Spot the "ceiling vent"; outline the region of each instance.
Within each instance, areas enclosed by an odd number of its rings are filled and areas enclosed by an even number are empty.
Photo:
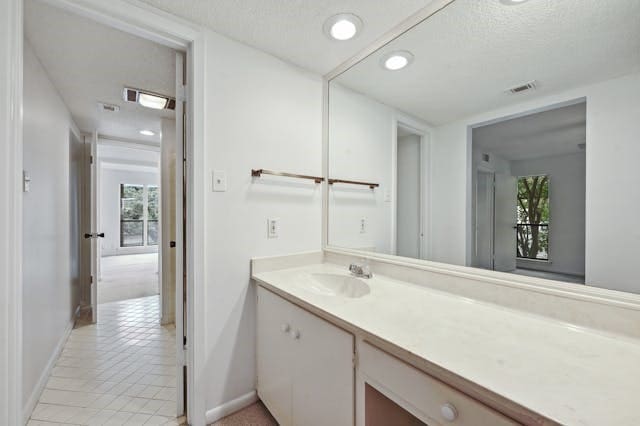
[[[536,89],[536,81],[534,80],[524,84],[513,87],[508,89],[508,93],[509,92],[513,94],[517,94],[525,92]]]
[[[149,108],[163,110],[161,109],[171,110],[175,110],[176,102],[175,98],[168,96],[148,91],[133,88],[125,87],[123,93],[123,99],[128,102],[141,104],[139,105]]]
[[[120,107],[117,105],[104,103],[102,102],[98,102],[98,109],[103,112],[110,112],[114,113],[119,111]]]

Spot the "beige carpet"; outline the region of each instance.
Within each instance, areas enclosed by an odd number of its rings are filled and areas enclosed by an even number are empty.
[[[260,401],[250,406],[212,424],[212,426],[277,426],[278,424],[266,408]]]
[[[101,260],[101,278],[98,284],[98,304],[151,296],[159,294],[158,265],[158,253],[145,254],[125,255],[103,257]]]

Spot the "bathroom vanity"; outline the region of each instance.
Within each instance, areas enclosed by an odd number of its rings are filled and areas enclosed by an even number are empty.
[[[251,273],[257,287],[257,393],[283,425],[555,425],[640,426],[640,289],[637,264],[640,230],[634,223],[639,208],[638,183],[640,89],[639,2],[491,0],[442,0],[430,2],[417,19],[408,21],[326,76],[324,92],[323,174],[314,180],[323,190],[322,252],[253,260]]]
[[[356,278],[348,273],[348,265],[364,260],[347,252],[328,250],[324,252],[252,260],[252,276],[257,286],[257,393],[281,425],[485,425],[540,424],[627,425],[640,424],[640,414],[635,409],[640,371],[640,329],[640,298],[624,295],[619,299],[607,297],[596,289],[572,294],[549,287],[532,291],[534,284],[509,282],[509,275],[476,276],[438,264],[413,265],[382,258],[367,258],[374,276],[370,279]],[[500,298],[505,292],[518,297]],[[602,308],[597,315],[592,308],[598,305]]]

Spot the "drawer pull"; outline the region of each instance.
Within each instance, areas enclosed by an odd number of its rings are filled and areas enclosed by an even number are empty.
[[[287,333],[289,332],[291,328],[289,324],[286,323],[281,325],[281,331],[285,333]]]
[[[448,422],[452,422],[457,419],[458,414],[457,409],[452,404],[448,403],[447,403],[441,406],[441,414],[444,419]]]

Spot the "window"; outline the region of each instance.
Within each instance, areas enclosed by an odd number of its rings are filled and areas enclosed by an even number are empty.
[[[158,197],[158,187],[154,185],[121,184],[120,189],[120,200],[121,204],[120,209],[120,247],[129,247],[153,246],[158,244],[158,218],[159,214]]]
[[[158,196],[159,192],[157,186],[148,186],[147,221],[147,240],[147,245],[158,245],[158,219],[159,215]]]
[[[540,176],[518,177],[517,222],[517,257],[522,258],[548,261],[549,248],[549,176],[542,175]]]

